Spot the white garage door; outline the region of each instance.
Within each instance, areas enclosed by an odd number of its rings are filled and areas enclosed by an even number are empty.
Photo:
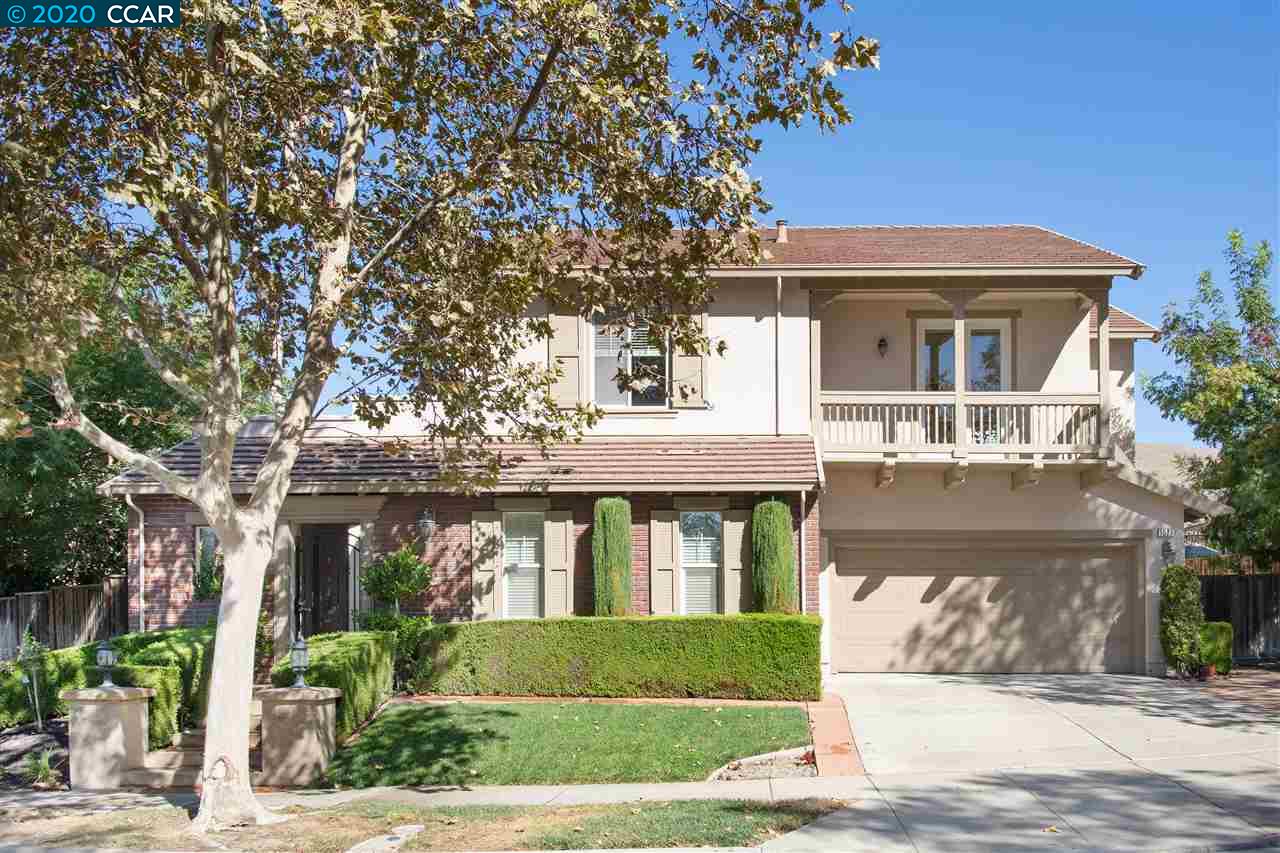
[[[1083,548],[1064,543],[1040,547],[991,545],[917,548],[901,547],[837,547],[831,588],[832,664],[837,672],[1134,672],[1134,605],[1136,588],[1132,548],[1095,545]]]

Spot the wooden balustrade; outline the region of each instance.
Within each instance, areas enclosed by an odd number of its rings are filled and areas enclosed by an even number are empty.
[[[1099,451],[1101,408],[1099,394],[1048,394],[1017,392],[983,393],[966,392],[962,412],[958,414],[956,396],[950,392],[821,392],[823,450],[832,451],[934,451],[963,446],[976,450],[1059,453]],[[957,437],[957,422],[965,432]]]

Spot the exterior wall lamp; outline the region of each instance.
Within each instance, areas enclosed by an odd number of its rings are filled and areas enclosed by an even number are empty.
[[[429,539],[437,526],[434,511],[430,506],[423,509],[417,518],[416,525],[420,535],[424,540]]]
[[[877,351],[882,359],[886,357],[889,347],[889,343],[886,337],[883,336],[879,338],[877,345]]]

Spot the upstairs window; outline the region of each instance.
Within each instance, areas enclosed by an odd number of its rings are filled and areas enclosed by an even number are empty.
[[[1011,325],[1008,319],[970,318],[966,324],[968,341],[966,348],[966,390],[973,393],[1011,391]],[[920,321],[917,334],[917,389],[924,391],[955,391],[955,354],[954,321],[947,319]]]
[[[666,405],[669,376],[669,364],[667,352],[652,339],[648,323],[641,321],[626,329],[609,328],[602,318],[593,322],[593,344],[594,402],[601,407],[661,407]],[[620,369],[631,377],[629,386],[619,389],[616,377]]]

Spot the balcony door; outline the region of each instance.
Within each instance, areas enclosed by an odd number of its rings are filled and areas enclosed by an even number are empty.
[[[1011,322],[1007,319],[988,319],[974,318],[966,321],[967,344],[966,351],[966,391],[979,393],[1011,391]],[[917,366],[916,389],[923,391],[955,391],[955,346],[954,323],[953,319],[928,319],[917,323]]]

